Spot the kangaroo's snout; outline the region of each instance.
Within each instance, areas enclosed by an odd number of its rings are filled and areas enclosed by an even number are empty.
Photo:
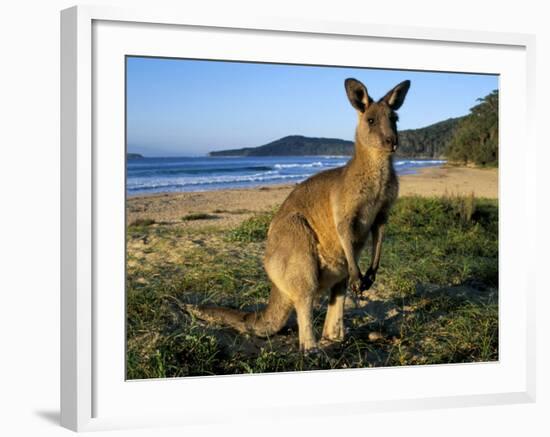
[[[385,141],[386,144],[391,148],[392,152],[395,152],[397,150],[398,144],[398,140],[396,135],[389,135],[391,136],[386,136]]]

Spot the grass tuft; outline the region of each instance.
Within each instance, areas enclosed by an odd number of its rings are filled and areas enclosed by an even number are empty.
[[[245,220],[237,227],[229,231],[228,236],[229,241],[246,243],[253,242],[257,242],[265,240],[267,236],[268,229],[274,214],[274,212],[268,212],[270,213],[257,214]]]
[[[474,193],[472,192],[469,196],[451,195],[447,194],[442,197],[442,201],[446,206],[449,212],[454,213],[457,218],[465,225],[471,222],[476,210],[476,205]]]
[[[135,227],[146,227],[154,224],[157,222],[153,219],[149,218],[139,218],[130,223],[130,225],[128,226]]]
[[[190,221],[201,220],[212,219],[217,218],[217,216],[210,214],[204,213],[198,212],[200,213],[191,213],[186,215],[181,218],[184,221]]]

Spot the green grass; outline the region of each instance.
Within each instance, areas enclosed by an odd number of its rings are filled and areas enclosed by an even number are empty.
[[[245,243],[262,241],[266,239],[268,228],[275,211],[259,214],[258,214],[245,220],[238,226],[230,231],[227,237],[228,241]]]
[[[468,197],[423,198],[412,197],[399,199],[392,211],[383,248],[381,267],[373,289],[346,308],[345,323],[348,332],[345,341],[324,346],[319,354],[305,356],[299,353],[296,322],[292,318],[281,332],[266,340],[237,334],[230,329],[213,326],[190,317],[177,302],[204,303],[254,310],[267,302],[270,288],[262,264],[265,241],[272,213],[254,215],[230,231],[212,227],[201,229],[183,229],[174,224],[134,225],[128,228],[127,311],[127,339],[128,379],[144,378],[406,365],[487,361],[498,360],[498,201]],[[315,312],[314,328],[319,338],[326,308],[325,298]],[[360,263],[364,271],[369,262],[369,254],[365,253]],[[368,336],[374,332],[379,333],[378,338]]]

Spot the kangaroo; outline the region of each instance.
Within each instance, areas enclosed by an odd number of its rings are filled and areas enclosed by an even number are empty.
[[[395,111],[402,106],[410,85],[410,81],[401,82],[376,103],[368,94],[367,89],[358,79],[345,79],[345,89],[350,103],[357,110],[358,120],[355,137],[354,154],[345,166],[323,171],[298,184],[285,200],[269,225],[264,262],[265,270],[272,284],[271,294],[267,306],[259,312],[246,312],[228,308],[186,305],[187,310],[200,319],[229,326],[240,332],[266,337],[275,334],[285,325],[292,310],[296,310],[300,351],[311,352],[318,347],[313,331],[312,316],[314,304],[322,293],[330,291],[329,303],[322,334],[323,340],[342,341],[344,337],[343,317],[345,297],[348,286],[355,292],[369,288],[375,280],[380,261],[382,242],[389,211],[398,194],[398,181],[393,165],[393,155],[398,146],[397,123],[398,117]],[[371,233],[372,235],[372,256],[370,266],[363,276],[357,261]]]

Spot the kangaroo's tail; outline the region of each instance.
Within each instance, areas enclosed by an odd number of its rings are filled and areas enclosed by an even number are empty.
[[[265,308],[257,312],[248,312],[222,307],[213,307],[198,305],[184,304],[185,310],[194,316],[202,320],[213,323],[229,326],[241,333],[247,333],[262,337],[268,336],[277,333],[285,324],[289,316],[292,309],[292,302],[273,285],[268,304]]]

